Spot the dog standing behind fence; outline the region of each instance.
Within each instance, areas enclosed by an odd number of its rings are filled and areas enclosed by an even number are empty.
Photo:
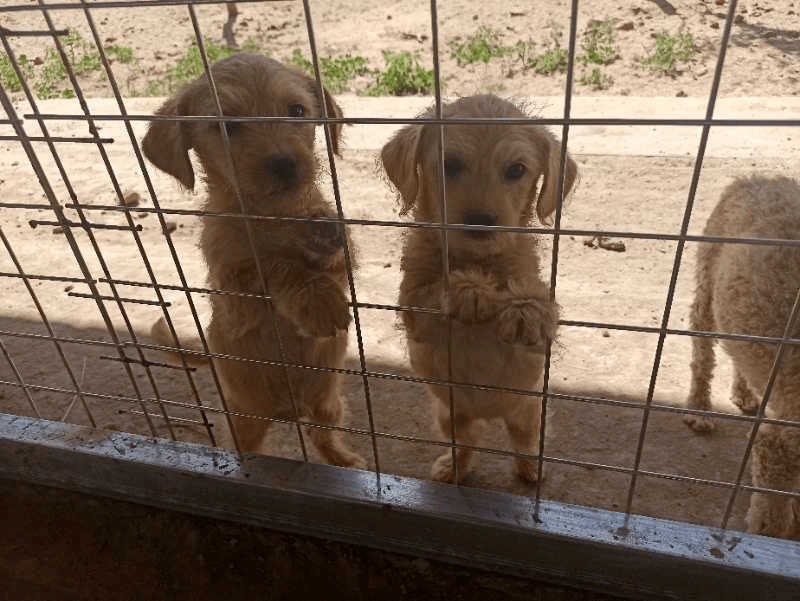
[[[448,232],[449,278],[444,279],[440,230],[416,228],[407,233],[401,265],[400,305],[424,308],[430,312],[402,311],[402,319],[406,330],[412,367],[419,376],[465,383],[541,391],[545,343],[555,335],[558,312],[539,273],[538,240],[532,234],[470,230]],[[557,207],[557,181],[560,173],[561,145],[541,126],[529,124],[444,125],[447,223],[486,226],[528,226],[535,212],[543,222]],[[439,197],[441,168],[438,126],[415,124],[403,128],[381,151],[385,170],[402,197],[402,214],[412,210],[415,222],[442,223]],[[504,418],[515,452],[538,454],[540,397],[456,387],[452,388],[456,442],[476,444],[487,418]],[[475,117],[527,117],[516,106],[491,94],[460,99],[442,108],[446,118]],[[448,386],[429,385],[436,423],[444,437],[450,438],[451,424]],[[450,450],[434,461],[432,478],[447,481],[455,476]],[[519,458],[514,463],[517,474],[530,482],[537,479],[536,462]],[[472,451],[461,447],[456,453],[460,480],[469,468]],[[578,173],[575,163],[567,157],[563,192],[568,194]]]
[[[209,269],[210,287],[235,294],[211,294],[212,318],[207,330],[210,351],[245,359],[214,359],[229,406],[234,412],[286,418],[305,416],[322,425],[340,425],[345,407],[338,393],[339,373],[257,364],[252,361],[285,361],[317,367],[342,368],[347,341],[347,328],[351,318],[345,293],[347,278],[343,248],[343,231],[337,223],[249,219],[251,238],[244,218],[206,216],[199,244]],[[226,121],[230,158],[218,122],[154,121],[141,144],[146,155],[156,166],[177,178],[186,188],[192,188],[195,180],[188,150],[195,149],[203,168],[208,194],[204,209],[210,212],[252,216],[335,217],[335,211],[316,186],[318,164],[314,154],[314,125],[310,123]],[[330,116],[341,116],[341,111],[328,93],[320,100],[316,81],[259,54],[237,54],[211,66],[224,116],[320,117],[323,101]],[[217,108],[205,75],[185,87],[157,111],[162,116],[217,115]],[[309,435],[326,461],[341,466],[365,467],[365,460],[343,444],[337,431],[309,427]],[[267,420],[235,416],[232,422],[242,450],[257,451],[270,424]],[[167,346],[176,344],[162,320],[153,326],[154,337]],[[333,150],[338,151],[339,125],[331,127]],[[271,300],[244,295],[263,295],[265,280]]]
[[[782,337],[800,284],[800,248],[787,246],[765,246],[729,243],[702,244],[698,248],[695,297],[691,312],[691,330]],[[753,176],[737,179],[724,190],[705,227],[704,235],[711,236],[800,240],[800,186],[790,178]],[[753,449],[752,478],[756,486],[792,492],[800,492],[800,428],[767,424],[760,427]],[[775,344],[723,340],[722,345],[733,361],[734,377],[732,392],[734,403],[746,413],[756,413],[778,348]],[[753,492],[747,518],[748,530],[774,536],[800,536],[800,501],[789,497]],[[767,406],[770,417],[800,421],[800,347],[787,345]],[[694,409],[710,410],[710,386],[715,362],[713,338],[693,337],[692,384],[687,406]],[[710,430],[714,423],[706,416],[688,415],[684,420],[697,431]],[[796,337],[800,329],[796,324],[789,335]]]

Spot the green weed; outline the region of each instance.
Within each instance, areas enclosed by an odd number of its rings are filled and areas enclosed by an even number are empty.
[[[366,89],[364,93],[371,96],[392,95],[432,94],[434,90],[434,70],[425,69],[420,63],[419,53],[383,51],[383,56],[387,67],[386,71],[377,73],[377,82]]]
[[[563,48],[557,47],[552,49],[531,58],[528,63],[533,69],[537,73],[549,75],[557,71],[564,73],[567,69],[568,51]]]
[[[135,57],[132,48],[121,46],[108,46],[104,49],[108,56],[113,58],[118,62],[122,64],[129,64],[135,61]]]
[[[651,70],[661,74],[673,76],[677,74],[676,63],[690,60],[698,51],[696,47],[691,33],[678,34],[673,36],[667,33],[656,34],[656,43],[653,52],[641,62]]]
[[[582,48],[585,54],[578,58],[583,62],[604,65],[612,63],[617,59],[619,50],[616,44],[616,37],[614,29],[615,19],[611,18],[602,21],[592,20],[587,27],[582,43]]]
[[[354,77],[368,73],[367,58],[347,55],[342,57],[323,57],[319,58],[320,71],[323,83],[331,93],[336,94],[344,92],[348,89],[350,82]],[[306,59],[300,50],[296,48],[291,56],[285,62],[302,70],[312,76],[314,75],[313,65],[310,60]]]
[[[464,40],[452,40],[448,42],[451,52],[451,58],[455,59],[459,65],[481,62],[488,63],[492,58],[506,56],[514,52],[515,48],[503,46],[499,43],[500,35],[496,30],[486,26],[482,26],[473,34],[469,36]]]
[[[595,90],[604,90],[609,88],[613,84],[613,79],[598,68],[594,68],[590,73],[583,73],[577,82],[582,85],[588,86]]]
[[[0,85],[9,92],[13,93],[22,91],[22,87],[20,79],[13,67],[11,60],[5,53],[0,53]],[[29,80],[33,72],[32,66],[25,55],[22,54],[17,57],[17,63],[25,79]]]

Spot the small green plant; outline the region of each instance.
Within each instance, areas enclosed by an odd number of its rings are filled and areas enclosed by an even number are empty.
[[[14,68],[10,58],[4,53],[0,53],[0,84],[3,88],[12,93],[18,92],[22,90],[21,81]],[[26,55],[22,54],[17,57],[17,63],[21,72],[26,80],[30,79],[33,72],[32,66],[28,60]]]
[[[347,55],[342,57],[320,57],[319,62],[321,75],[323,83],[331,93],[337,94],[347,90],[349,83],[354,77],[368,73],[367,58]],[[293,52],[292,56],[287,58],[285,62],[302,70],[312,76],[314,75],[313,63],[305,57],[297,47]]]
[[[590,63],[604,65],[612,63],[617,59],[619,50],[616,44],[616,39],[614,27],[616,21],[612,17],[602,21],[592,20],[588,25],[582,43],[582,48],[585,54],[578,58],[586,64]]]
[[[567,68],[568,52],[565,48],[556,47],[531,58],[528,63],[533,69],[537,73],[549,75],[557,71],[565,72]]]
[[[133,51],[130,47],[118,46],[109,46],[105,48],[106,54],[110,57],[115,59],[118,62],[122,64],[129,64],[135,61],[135,57]]]
[[[652,53],[641,62],[651,70],[661,74],[673,76],[677,74],[676,63],[690,60],[698,51],[695,45],[692,33],[686,33],[672,35],[665,33],[657,34],[655,47]]]
[[[604,90],[609,88],[613,84],[613,79],[598,68],[594,68],[590,73],[583,73],[577,82],[582,85],[588,86],[595,90]]]
[[[384,50],[383,55],[387,68],[385,72],[377,72],[377,82],[365,90],[365,94],[373,96],[390,95],[432,94],[434,90],[434,70],[425,69],[420,63],[419,53],[403,52],[397,53]]]
[[[149,95],[169,95],[184,84],[195,79],[205,73],[205,70],[200,49],[196,41],[193,41],[182,57],[171,67],[167,71],[163,79],[148,82],[144,94]],[[229,57],[238,52],[256,52],[261,51],[253,39],[249,37],[239,49],[233,49],[226,46],[221,46],[209,39],[204,38],[203,45],[209,64]]]
[[[481,62],[488,63],[492,58],[506,56],[512,53],[515,49],[511,47],[502,46],[499,41],[501,35],[495,30],[486,26],[482,26],[473,34],[469,36],[464,40],[452,40],[448,42],[451,52],[451,58],[456,59],[459,65]]]

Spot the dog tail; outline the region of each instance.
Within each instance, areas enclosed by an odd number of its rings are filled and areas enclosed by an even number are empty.
[[[180,346],[172,335],[167,326],[163,315],[152,325],[150,333],[151,337],[156,344],[167,347],[178,347]],[[193,367],[204,367],[208,366],[208,359],[203,356],[192,353],[184,353],[174,350],[160,349],[160,351],[178,362],[183,358],[188,366]],[[202,354],[200,339],[195,339],[188,345],[182,348]]]

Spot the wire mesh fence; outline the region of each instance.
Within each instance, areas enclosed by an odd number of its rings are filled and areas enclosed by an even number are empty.
[[[253,213],[240,203],[223,212],[208,207],[201,183],[192,195],[180,190],[145,159],[140,140],[148,124],[167,122],[225,124],[297,122],[298,116],[225,115],[199,10],[222,10],[222,5],[201,1],[143,0],[12,4],[0,7],[0,21],[12,15],[37,15],[40,29],[0,27],[5,60],[19,87],[0,88],[2,144],[15,160],[3,168],[24,172],[32,185],[22,189],[4,185],[0,229],[4,305],[0,317],[0,406],[4,412],[212,445],[228,444],[241,451],[235,421],[273,423],[263,451],[309,461],[320,461],[308,439],[316,431],[338,431],[364,456],[371,471],[427,477],[432,460],[444,449],[477,451],[484,459],[483,475],[466,483],[533,497],[536,513],[543,498],[741,530],[750,492],[789,497],[800,507],[799,472],[783,491],[752,485],[747,469],[759,431],[766,426],[796,431],[798,417],[770,415],[768,401],[781,363],[795,348],[796,301],[781,336],[758,332],[696,331],[684,325],[693,291],[693,251],[710,243],[791,248],[800,246],[800,239],[711,236],[699,232],[723,185],[714,178],[742,173],[743,160],[718,168],[718,157],[707,158],[708,145],[747,137],[759,128],[795,132],[800,115],[781,114],[780,118],[718,117],[718,98],[738,3],[728,2],[708,94],[693,117],[588,115],[573,87],[579,52],[577,0],[571,2],[567,26],[565,88],[559,105],[538,118],[445,118],[439,8],[435,0],[427,6],[434,91],[427,126],[545,124],[562,142],[553,225],[506,226],[418,221],[397,217],[393,193],[372,166],[378,146],[337,157],[333,130],[343,124],[384,141],[400,127],[420,122],[412,101],[397,103],[394,115],[369,114],[370,102],[351,99],[342,117],[322,106],[321,116],[298,118],[324,127],[321,192],[333,201],[334,213],[315,217]],[[402,239],[409,229],[441,232],[444,279],[450,270],[448,240],[453,231],[490,231],[496,236],[536,236],[549,256],[544,263],[550,298],[564,306],[558,336],[545,348],[543,387],[522,389],[470,381],[421,377],[408,367],[403,334],[395,326],[398,313],[442,315],[441,310],[397,303]],[[260,262],[252,229],[260,224],[344,224],[355,243],[344,242],[351,350],[343,365],[310,364],[287,355],[282,345],[275,357],[238,356],[210,345],[205,333],[210,297],[225,296],[271,305],[270,276],[259,272],[257,292],[209,286],[195,240],[208,223],[243,223],[256,265]],[[121,10],[151,11],[161,6],[183,11],[209,85],[213,109],[204,115],[156,115],[159,102],[131,97],[117,75],[120,66],[103,35],[103,24]],[[729,408],[707,411],[686,407],[690,342],[697,337],[771,345],[777,349],[767,385],[752,416]],[[230,407],[217,366],[226,360],[278,371],[287,383],[318,374],[339,374],[351,411],[341,424],[303,418],[292,392],[292,417]],[[495,432],[481,445],[460,440],[454,425],[453,390],[480,390],[542,400],[538,453],[514,451]],[[689,156],[635,157],[573,149],[593,126],[607,133],[631,127],[648,139],[671,127],[680,129],[693,149]],[[70,100],[42,101],[17,45],[30,37],[56,54],[65,72]],[[86,43],[96,50],[107,98],[86,95],[73,47],[63,42],[74,28],[60,25],[64,16],[88,32]],[[429,433],[433,421],[425,396],[425,386],[450,390],[450,432],[439,438]],[[316,87],[325,84],[315,27],[316,4],[291,3],[302,14]],[[608,238],[645,247],[641,262],[627,265],[588,248]],[[158,351],[171,350],[149,334],[159,317],[175,340],[199,339],[169,360]],[[510,459],[535,460],[539,486],[516,481],[502,466]],[[563,196],[568,153],[581,157],[582,183],[565,207]],[[679,422],[684,415],[713,416],[719,425],[711,437],[699,437]],[[614,204],[616,191],[639,186],[642,203]],[[225,160],[234,163],[229,135],[223,135]],[[772,160],[795,170],[797,156]],[[580,217],[583,203],[596,205],[597,212]],[[446,190],[440,190],[441,214],[447,215]],[[647,281],[658,294],[636,294]],[[239,6],[257,11],[263,3],[247,2]],[[661,207],[640,206],[667,196]],[[442,143],[438,168],[447,168]],[[653,192],[651,177],[663,182]],[[197,358],[214,358],[196,368]]]

